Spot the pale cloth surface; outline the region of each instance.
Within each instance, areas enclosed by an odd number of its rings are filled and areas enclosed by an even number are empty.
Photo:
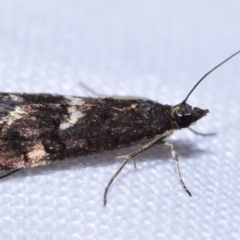
[[[22,171],[0,182],[0,239],[176,239],[200,239],[240,239],[240,150],[239,145],[240,103],[240,56],[237,56],[208,77],[194,92],[189,99],[188,104],[210,110],[208,116],[198,122],[194,129],[203,132],[217,132],[217,136],[205,137],[197,136],[185,129],[175,134],[171,138],[179,155],[180,168],[184,180],[192,195],[191,199],[180,187],[168,147],[156,146],[136,158],[137,170],[131,161],[121,173],[110,189],[107,208],[102,207],[104,189],[109,179],[123,161],[114,157],[134,151],[135,147],[84,157],[47,166]],[[166,104],[176,104],[183,100],[198,79],[209,70],[240,48],[239,13],[240,1],[210,1],[106,1],[9,0],[0,2],[0,92],[56,93],[71,95],[89,96],[88,92],[79,86],[79,80],[98,92],[107,95],[128,95],[141,96]]]

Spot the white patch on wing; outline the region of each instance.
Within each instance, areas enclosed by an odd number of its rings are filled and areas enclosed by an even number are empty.
[[[13,111],[10,111],[8,115],[0,120],[0,124],[5,123],[7,123],[9,125],[13,124],[16,120],[21,119],[23,114],[25,114],[25,111],[21,108],[23,107],[17,106],[16,106]]]
[[[20,96],[15,94],[9,94],[10,99],[17,102],[22,102],[23,100],[24,99]]]
[[[59,127],[62,130],[64,130],[72,126],[81,118],[85,116],[85,114],[79,110],[76,109],[76,107],[83,106],[84,104],[84,99],[82,98],[72,97],[70,96],[65,98],[69,99],[69,104],[70,106],[68,108],[69,117],[68,121],[61,123]]]
[[[3,102],[8,103],[13,101],[18,102],[23,102],[23,97],[22,99],[21,94],[15,94],[11,93],[9,94],[8,94],[4,96],[3,97],[0,93],[0,96]]]
[[[30,167],[41,166],[39,165],[44,165],[46,164],[45,161],[42,160],[42,158],[46,157],[48,155],[45,150],[42,144],[41,143],[37,143],[37,145],[36,143],[28,154],[27,152],[27,157],[29,158],[29,162],[28,163]]]

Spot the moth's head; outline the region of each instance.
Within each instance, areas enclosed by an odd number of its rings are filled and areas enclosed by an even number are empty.
[[[186,103],[189,97],[199,84],[212,72],[222,65],[235,56],[240,53],[240,51],[238,51],[232,55],[216,66],[206,73],[194,86],[183,101],[179,104],[175,106],[172,107],[171,111],[171,115],[175,124],[180,128],[184,128],[188,127],[195,122],[206,115],[209,111],[210,110],[205,110],[198,108],[193,108],[189,105]]]
[[[195,107],[194,108],[187,104],[187,103],[184,102],[172,107],[171,111],[171,115],[173,118],[174,123],[176,124],[178,128],[186,128],[200,119],[205,116],[206,116],[209,111],[209,110],[206,109],[206,110]]]

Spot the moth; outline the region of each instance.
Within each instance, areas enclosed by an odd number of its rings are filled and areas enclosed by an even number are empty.
[[[112,97],[96,98],[91,98],[72,96],[66,96],[49,94],[7,93],[0,93],[0,170],[12,170],[0,178],[4,178],[24,168],[34,167],[49,164],[66,159],[102,152],[113,149],[122,148],[140,143],[145,139],[145,144],[133,152],[117,158],[125,158],[120,167],[111,178],[106,187],[104,193],[104,207],[107,202],[107,194],[110,186],[114,180],[129,160],[146,150],[157,144],[169,146],[171,150],[172,159],[174,160],[179,180],[184,190],[191,196],[190,192],[187,188],[182,179],[178,163],[178,157],[172,142],[166,141],[165,138],[173,134],[174,131],[189,127],[207,114],[209,110],[191,106],[186,102],[191,94],[204,78],[217,68],[236,55],[240,52],[238,51],[222,62],[207,73],[196,83],[187,96],[182,102],[176,105],[165,105],[149,100],[139,98],[133,99],[120,99]]]

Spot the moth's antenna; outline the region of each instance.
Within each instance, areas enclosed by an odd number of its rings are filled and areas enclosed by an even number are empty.
[[[195,89],[202,81],[202,80],[208,76],[208,75],[219,67],[232,58],[236,55],[240,53],[240,51],[238,51],[232,55],[216,66],[204,75],[195,85],[184,100],[183,101],[182,103],[186,103],[187,100],[191,94]]]

